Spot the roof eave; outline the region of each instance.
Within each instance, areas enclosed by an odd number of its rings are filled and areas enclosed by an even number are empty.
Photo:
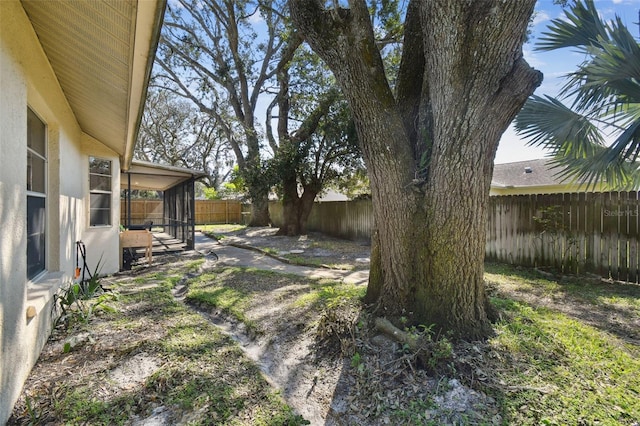
[[[121,168],[126,171],[130,166],[133,159],[134,148],[136,143],[141,121],[156,51],[158,46],[164,13],[166,6],[166,0],[158,0],[157,2],[139,1],[136,19],[136,24],[130,84],[130,95],[129,99],[127,133],[124,152],[121,158]]]

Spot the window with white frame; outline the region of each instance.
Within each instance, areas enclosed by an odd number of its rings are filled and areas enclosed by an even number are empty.
[[[94,227],[99,226],[111,226],[111,209],[112,187],[112,161],[89,156],[89,173],[90,205],[90,226]]]
[[[27,174],[26,178],[27,200],[27,279],[33,279],[45,270],[46,264],[46,200],[47,149],[46,126],[32,110],[28,108],[27,115]]]

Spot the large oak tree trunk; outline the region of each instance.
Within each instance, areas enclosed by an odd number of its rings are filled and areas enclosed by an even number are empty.
[[[283,181],[283,223],[276,235],[294,236],[307,234],[307,222],[313,206],[313,204],[318,193],[318,188],[312,185],[304,187],[301,195],[298,194],[298,183],[294,174],[290,179]]]
[[[270,226],[270,220],[268,198],[271,183],[268,178],[263,168],[260,156],[260,147],[258,139],[254,132],[247,126],[246,134],[248,149],[247,156],[247,160],[240,163],[241,172],[246,184],[249,197],[251,201],[251,216],[249,226]],[[254,119],[251,117],[251,124]]]
[[[307,179],[311,181],[306,183],[303,171],[305,158],[299,153],[300,145],[316,131],[321,120],[329,111],[331,106],[337,101],[338,92],[332,89],[324,93],[317,94],[319,101],[317,106],[308,115],[296,130],[291,135],[289,126],[290,96],[289,90],[290,78],[289,73],[290,61],[294,50],[302,43],[302,39],[297,32],[289,50],[290,56],[283,55],[280,62],[277,75],[280,88],[275,100],[278,106],[278,128],[279,146],[272,142],[279,165],[279,174],[281,178],[282,190],[283,224],[278,231],[277,235],[297,236],[306,233],[306,225],[316,196],[322,188],[322,181],[314,178]],[[299,182],[302,182],[302,195],[298,193]]]
[[[265,197],[256,198],[252,199],[250,212],[251,216],[248,226],[252,227],[269,226],[270,224],[270,218],[268,206],[268,199],[265,195]]]
[[[488,334],[487,303],[483,280],[486,210],[496,148],[501,135],[529,95],[541,81],[541,75],[530,68],[522,58],[521,48],[535,0],[503,1],[412,0],[408,5],[402,61],[396,95],[391,92],[375,42],[366,3],[361,0],[351,0],[349,9],[324,10],[324,2],[314,0],[289,0],[294,20],[312,47],[327,63],[334,73],[351,105],[371,184],[376,231],[373,236],[371,272],[366,300],[374,304],[379,314],[392,317],[405,316],[414,323],[429,324],[451,331],[458,337],[477,338]]]

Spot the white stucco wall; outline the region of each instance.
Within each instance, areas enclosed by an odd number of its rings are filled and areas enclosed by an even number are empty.
[[[76,260],[75,241],[84,240],[89,254],[89,266],[93,267],[103,253],[103,273],[115,272],[118,267],[117,249],[118,245],[119,179],[119,167],[117,155],[107,149],[99,142],[83,134],[69,106],[20,2],[16,0],[0,0],[0,228],[2,232],[0,239],[0,425],[6,421],[26,379],[44,344],[51,328],[51,311],[52,295],[61,285],[72,281]],[[48,151],[46,276],[33,283],[27,282],[26,275],[26,130],[28,106],[47,124]],[[88,155],[106,156],[113,160],[114,173],[113,226],[89,230],[88,215]],[[29,306],[36,307],[37,316],[28,320],[26,313]]]
[[[14,259],[13,252],[26,253],[25,218],[22,213],[26,208],[26,200],[24,179],[26,167],[26,148],[13,142],[26,139],[26,128],[18,123],[26,123],[26,108],[16,109],[11,101],[16,99],[26,101],[26,83],[20,78],[21,68],[10,52],[4,40],[11,27],[6,24],[9,7],[0,2],[0,93],[2,97],[0,104],[0,225],[3,231],[0,241],[0,408],[0,424],[4,424],[9,414],[8,412],[19,391],[19,387],[26,376],[31,361],[26,353],[13,353],[14,349],[23,347],[20,342],[25,333],[26,325],[24,319],[24,303],[17,304],[12,301],[25,299],[24,278],[21,283],[17,278],[26,274],[26,262],[22,259]]]
[[[92,273],[99,264],[99,274],[106,274],[118,271],[119,267],[119,260],[118,256],[119,250],[120,174],[119,158],[116,153],[88,135],[84,135],[82,139],[83,161],[85,165],[83,180],[85,194],[89,193],[89,172],[88,167],[89,155],[111,161],[112,167],[111,226],[107,227],[90,227],[88,214],[89,208],[89,199],[86,197],[84,207],[86,211],[84,229],[82,240],[85,244],[87,251],[87,263]]]

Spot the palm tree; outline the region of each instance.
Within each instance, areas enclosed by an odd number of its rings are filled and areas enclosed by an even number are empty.
[[[613,21],[604,23],[599,16],[592,0],[577,1],[566,13],[566,20],[556,19],[552,21],[535,50],[546,51],[572,47],[584,54],[586,58],[576,71],[567,75],[567,81],[560,93],[561,100],[547,96],[531,96],[515,120],[516,131],[528,140],[529,144],[550,149],[562,177],[586,183],[589,188],[602,181],[615,189],[640,185],[640,164],[637,160],[640,155],[640,46],[617,15]],[[562,101],[571,103],[567,107]]]

